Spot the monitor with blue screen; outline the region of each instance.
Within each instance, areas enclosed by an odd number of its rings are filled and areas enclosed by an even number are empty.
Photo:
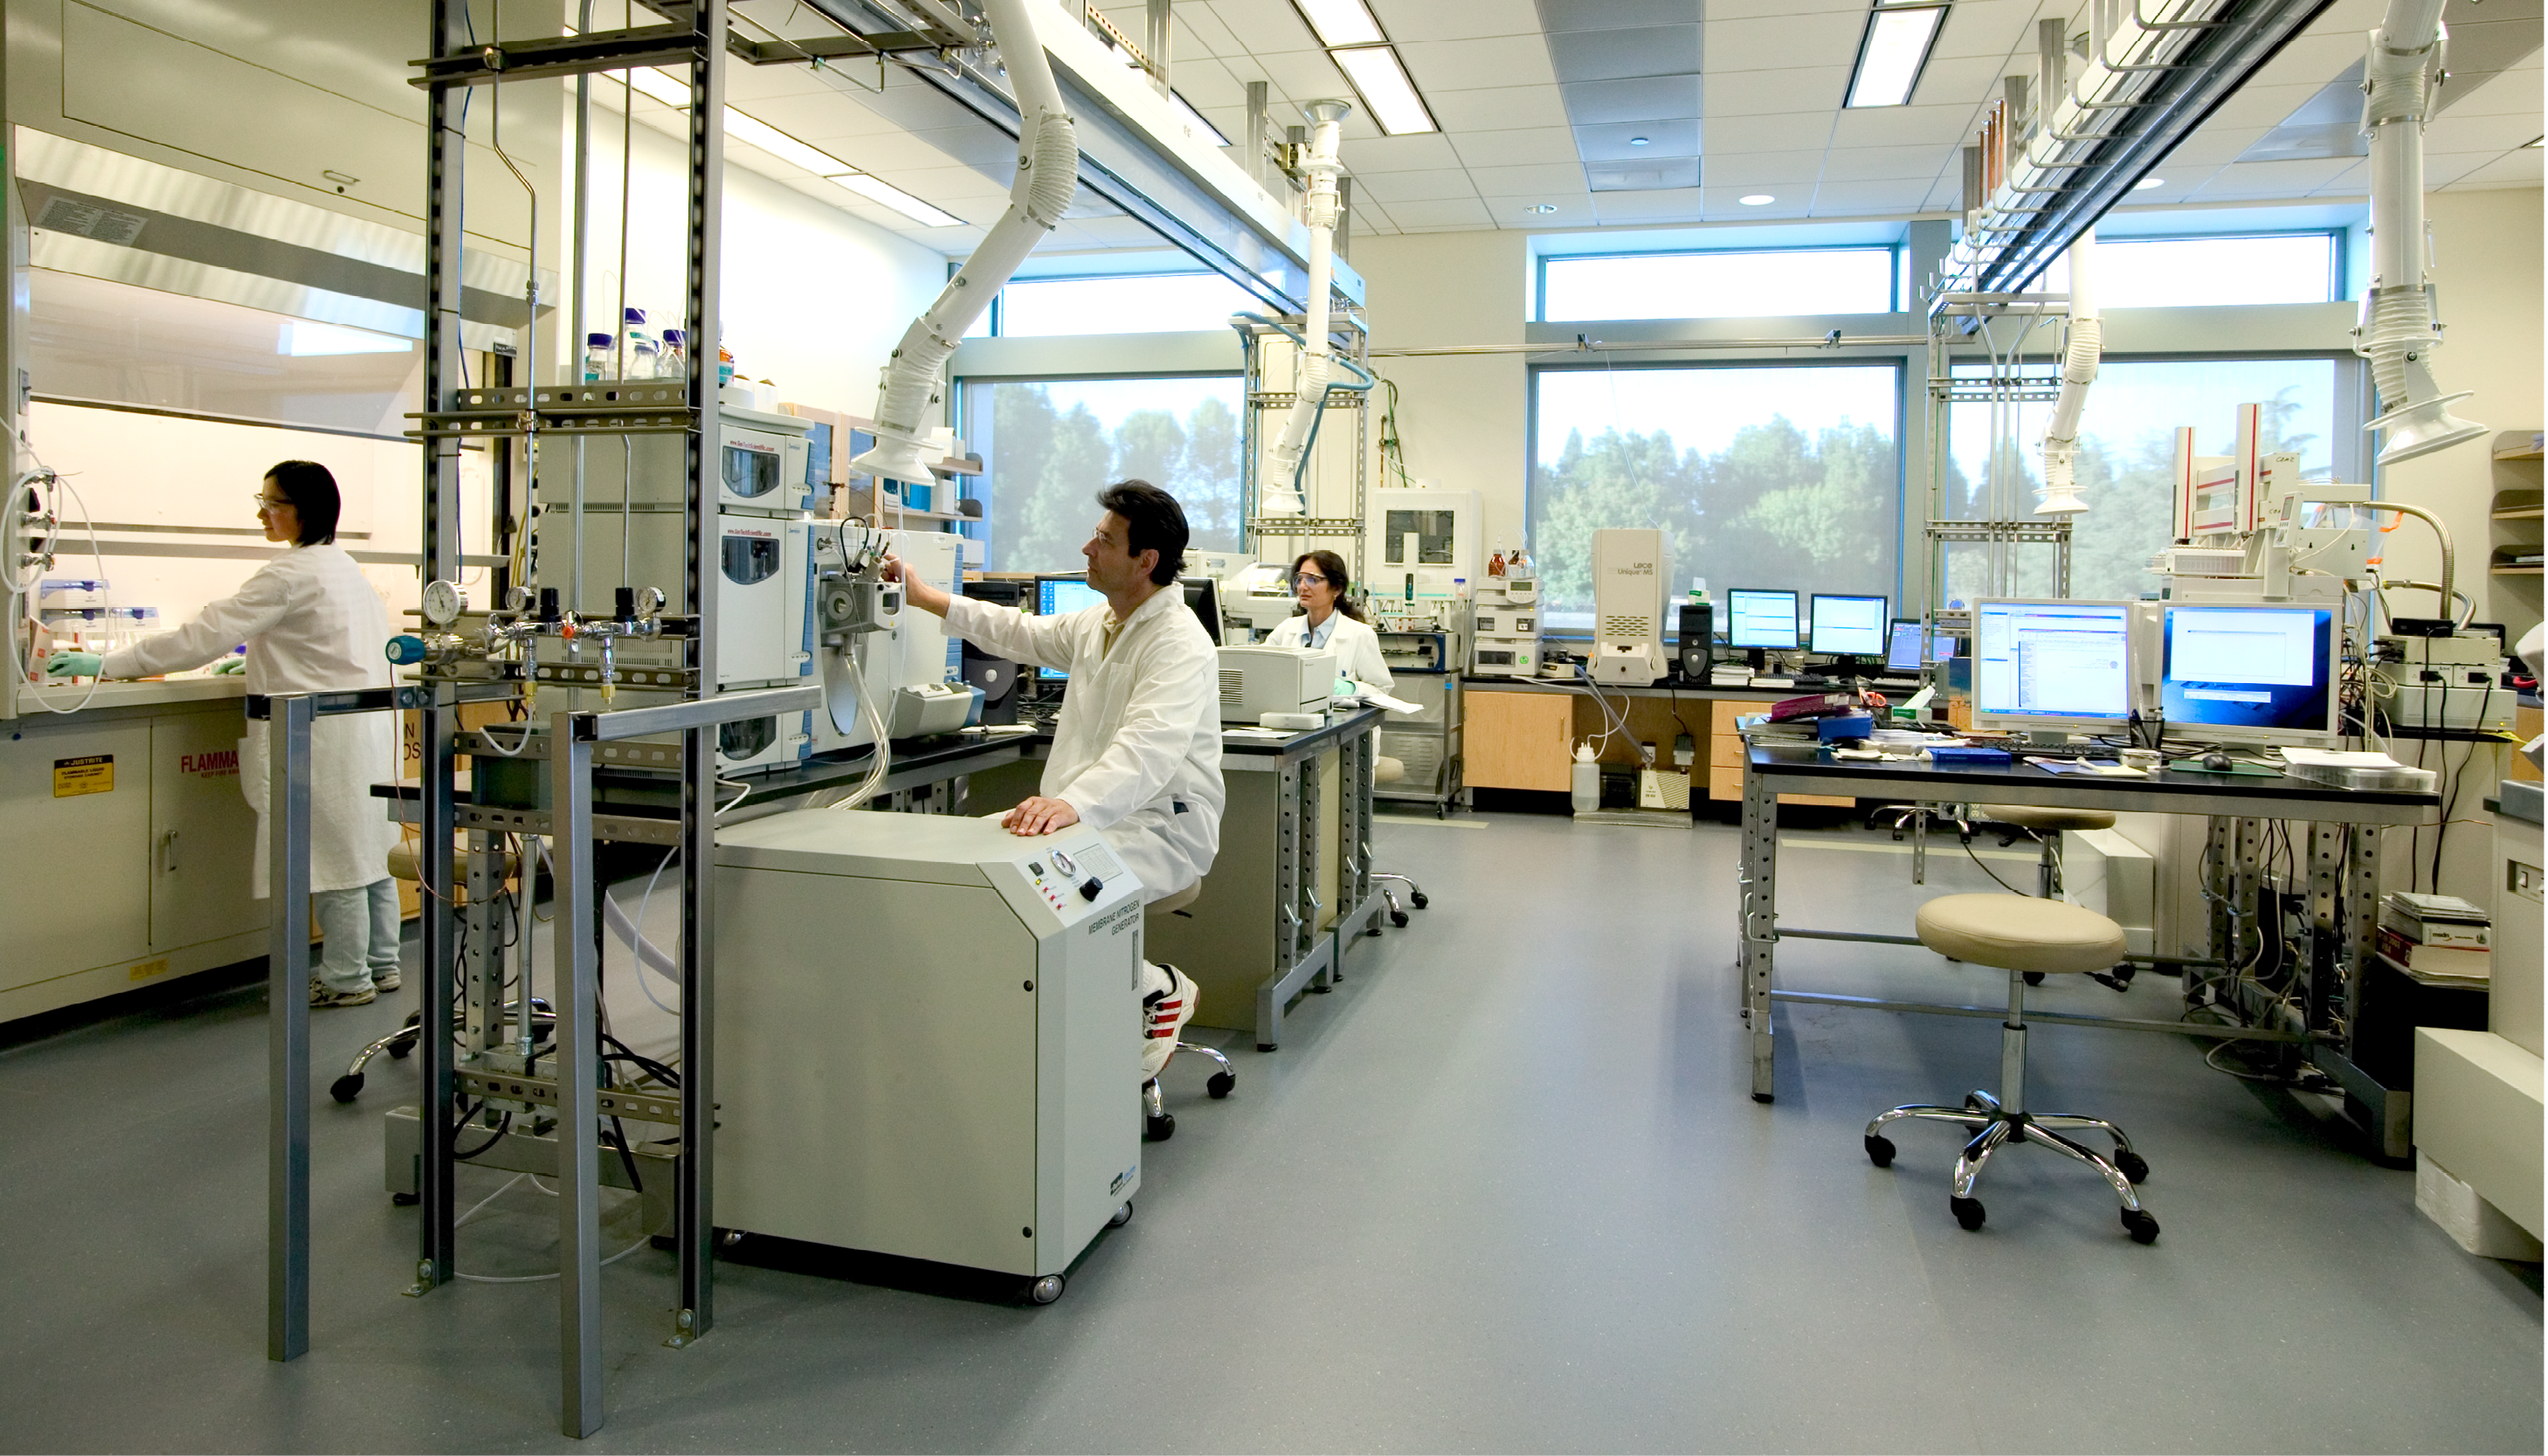
[[[2062,599],[1984,599],[1974,602],[1972,648],[1973,727],[1979,731],[2114,731],[2129,722],[2132,698],[2132,602]]]
[[[1816,592],[1810,597],[1810,650],[1814,654],[1839,658],[1846,662],[1862,657],[1874,657],[1885,653],[1888,599],[1880,595],[1850,595]]]
[[[1948,661],[1954,656],[1956,639],[1953,635],[1930,629],[1926,631],[1926,657],[1923,656],[1924,627],[1920,619],[1898,619],[1891,620],[1885,664],[1886,672],[1902,675],[1918,674],[1927,665]]]
[[[2332,606],[2309,604],[2207,604],[2171,602],[2164,609],[2159,700],[2168,731],[2190,738],[2323,746],[2337,741],[2336,623]]]
[[[1062,615],[1078,611],[1090,606],[1104,604],[1104,595],[1080,577],[1040,577],[1037,581],[1037,614],[1044,616]],[[1039,682],[1054,682],[1066,681],[1068,674],[1059,669],[1038,668]]]
[[[1796,625],[1797,594],[1793,591],[1735,589],[1728,592],[1728,642],[1733,648],[1793,650],[1798,644]]]

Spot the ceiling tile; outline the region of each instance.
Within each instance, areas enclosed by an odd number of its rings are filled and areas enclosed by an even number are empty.
[[[905,134],[884,134],[829,139],[820,148],[864,170],[874,171],[942,168],[965,164],[965,159],[950,154],[921,137]],[[996,136],[986,127],[981,130],[986,134]]]
[[[2540,56],[2534,55],[2524,63],[2481,80],[2455,97],[2446,97],[2450,87],[2445,87],[2444,115],[2490,115],[2504,114],[2539,115],[2541,110]]]
[[[1952,167],[1959,168],[1959,159],[1955,147],[1907,146],[1835,148],[1827,154],[1820,176],[1825,183],[1919,180],[1924,186]]]
[[[1218,107],[1244,108],[1244,85],[1230,71],[1228,63],[1216,57],[1197,56],[1177,60],[1171,70],[1172,88],[1200,112]]]
[[[1865,26],[1864,11],[1782,14],[1752,19],[1720,19],[1712,5],[1705,31],[1706,69],[1710,75],[1746,70],[1782,69],[1819,64],[1854,66]]]
[[[1678,189],[1697,186],[1700,180],[1700,164],[1697,158],[1675,159],[1665,158],[1639,162],[1589,162],[1584,169],[1589,188],[1595,193]]]
[[[1838,109],[1850,74],[1849,65],[1839,65],[1708,74],[1706,81],[1709,116],[1796,112],[1800,110]]]
[[[1704,215],[1704,199],[1700,188],[1678,188],[1652,191],[1602,193],[1594,195],[1593,206],[1602,224],[1699,221]]]
[[[1170,51],[1171,75],[1189,53],[1220,56],[1241,51],[1243,47],[1224,21],[1206,6],[1190,4],[1174,10],[1175,28]]]
[[[1833,116],[1828,112],[1788,112],[1749,115],[1729,115],[1712,112],[1703,123],[1704,150],[1745,151],[1790,150],[1827,145],[1832,137]]]
[[[2543,176],[2541,148],[2524,147],[2486,163],[2464,174],[2450,186],[2462,188],[2539,186]]]
[[[1975,107],[1957,104],[1837,111],[1830,140],[1834,147],[1903,144],[1966,145],[1977,127]],[[1711,118],[1709,128],[1711,135],[1720,123]]]
[[[1925,66],[1915,86],[1912,99],[1915,105],[1984,107],[2004,96],[2002,76],[2010,72],[2011,62],[2001,57],[1933,57]],[[1894,110],[1885,107],[1868,110]]]
[[[900,134],[901,126],[838,94],[806,95],[758,100],[743,109],[750,115],[797,138],[818,144],[830,139],[845,136]],[[596,95],[604,88],[595,86]]]
[[[1535,127],[1565,127],[1568,119],[1556,85],[1429,92],[1425,98],[1440,127],[1452,133]]]
[[[1595,217],[1592,195],[1578,186],[1570,189],[1502,196],[1491,195],[1483,199],[1488,211],[1502,226],[1544,227],[1582,226]],[[1531,210],[1542,205],[1554,206],[1554,213],[1540,214]]]
[[[1809,187],[1818,179],[1824,156],[1820,151],[1726,153],[1711,151],[1706,158],[1706,182],[1712,186],[1761,186],[1774,183]]]
[[[1700,69],[1699,27],[1674,26],[1558,33],[1547,36],[1545,50],[1557,77],[1564,81],[1586,81],[1698,73]]]
[[[1546,45],[1537,35],[1467,40],[1399,43],[1397,50],[1420,92],[1438,89],[1477,89],[1496,86],[1548,84],[1554,80]]]
[[[2033,53],[2033,22],[2038,8],[2034,0],[1959,0],[1953,6],[1932,50],[1933,58],[1989,55],[2002,58],[2013,54],[2022,46],[2030,57]]]
[[[1471,167],[1574,162],[1579,156],[1576,141],[1567,131],[1555,129],[1535,129],[1455,133],[1447,137],[1462,162]]]
[[[1810,215],[1813,188],[1809,186],[1779,189],[1759,189],[1774,196],[1771,205],[1747,206],[1740,202],[1741,196],[1756,195],[1756,189],[1737,187],[1719,187],[1711,185],[1704,189],[1706,217],[1716,221],[1762,221],[1802,218]]]
[[[2438,188],[2456,185],[2503,156],[2503,152],[2491,150],[2483,152],[2427,152],[2424,160],[2427,187]]]
[[[1539,0],[1539,12],[1549,33],[1697,24],[1701,19],[1700,0]]]
[[[1296,10],[1284,0],[1187,0],[1187,5],[1178,7],[1180,14],[1190,7],[1206,10],[1228,30],[1240,47],[1255,56],[1317,48],[1319,42]]]
[[[1464,169],[1450,168],[1441,170],[1361,175],[1357,176],[1357,192],[1375,198],[1396,215],[1404,205],[1453,199],[1476,199],[1479,189]]]
[[[1906,181],[1866,180],[1822,183],[1814,192],[1810,208],[1815,216],[1883,215],[1920,211],[1932,191],[1928,179]]]
[[[1404,229],[1444,229],[1456,228],[1487,228],[1493,224],[1484,202],[1473,195],[1466,198],[1388,204],[1390,217]]]
[[[1658,157],[1687,157],[1700,155],[1700,126],[1695,120],[1664,120],[1573,128],[1573,135],[1578,151],[1585,160],[1629,161]],[[1645,145],[1635,144],[1643,137]]]
[[[2428,152],[2499,150],[2519,147],[2541,135],[2540,115],[2535,111],[2529,114],[2478,115],[2445,114],[2426,124],[2425,145]]]
[[[1865,0],[1707,0],[1705,7],[1707,21],[1711,26],[1724,21],[1803,15],[1825,12],[1846,12],[1854,16],[1862,14],[1868,8]]]
[[[2199,130],[2170,152],[2161,165],[2190,167],[2223,165],[2233,161],[2266,135],[2268,129],[2205,127]]]
[[[1004,202],[1009,191],[1006,182],[995,182],[970,167],[946,167],[942,168],[877,168],[873,173],[898,187],[951,212],[963,212],[953,205],[953,200],[984,199]],[[996,217],[1001,209],[995,207],[984,222]]]
[[[932,130],[907,135],[964,165],[986,171],[1000,180],[1004,186],[1016,170],[1019,148],[1015,140],[986,124],[965,129]],[[900,165],[923,166],[934,164],[926,161],[912,161]]]
[[[1578,126],[1671,118],[1697,118],[1700,113],[1700,77],[1693,75],[1647,77],[1621,80],[1567,83],[1560,86],[1568,116]]]
[[[1463,159],[1453,148],[1452,141],[1438,133],[1390,137],[1375,137],[1345,142],[1340,155],[1355,175],[1448,169],[1462,167]]]
[[[1527,193],[1577,192],[1585,189],[1585,169],[1580,163],[1474,167],[1467,172],[1480,195],[1517,195]]]
[[[1322,49],[1268,54],[1258,53],[1255,58],[1265,71],[1268,80],[1279,95],[1295,103],[1325,97],[1354,97],[1354,92],[1341,72]]]
[[[2357,161],[2354,165],[2315,190],[2311,195],[2320,197],[2362,197],[2367,195],[2369,170],[2367,161]],[[2153,189],[2153,194],[2162,193],[2166,189]]]
[[[1504,36],[1537,37],[1541,32],[1532,0],[1370,0],[1371,7],[1391,41],[1401,44],[1425,41],[1448,41]]]

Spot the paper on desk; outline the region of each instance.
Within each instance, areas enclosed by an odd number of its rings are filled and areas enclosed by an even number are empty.
[[[2367,751],[2338,751],[2289,747],[2281,750],[2284,760],[2290,764],[2352,769],[2403,767],[2387,753]]]
[[[1392,696],[1366,684],[1359,684],[1354,694],[1334,700],[1341,704],[1358,701],[1396,713],[1410,714],[1422,711],[1422,705]]]

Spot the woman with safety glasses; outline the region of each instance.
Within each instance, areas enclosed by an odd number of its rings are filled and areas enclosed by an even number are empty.
[[[1270,631],[1265,646],[1334,652],[1340,676],[1387,693],[1395,682],[1382,655],[1375,630],[1364,620],[1360,607],[1347,597],[1353,583],[1345,563],[1335,552],[1320,550],[1302,554],[1292,565],[1292,579],[1296,599],[1304,614],[1285,619]]]

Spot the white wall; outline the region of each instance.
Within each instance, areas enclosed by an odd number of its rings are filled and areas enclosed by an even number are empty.
[[[1523,540],[1528,429],[1527,374],[1521,355],[1375,359],[1376,372],[1399,387],[1398,422],[1408,470],[1415,477],[1438,479],[1444,488],[1481,492],[1486,551]],[[1373,348],[1522,342],[1528,273],[1527,236],[1519,231],[1361,236],[1353,240],[1353,262],[1367,280]],[[1395,484],[1382,480],[1375,462],[1374,484]]]

